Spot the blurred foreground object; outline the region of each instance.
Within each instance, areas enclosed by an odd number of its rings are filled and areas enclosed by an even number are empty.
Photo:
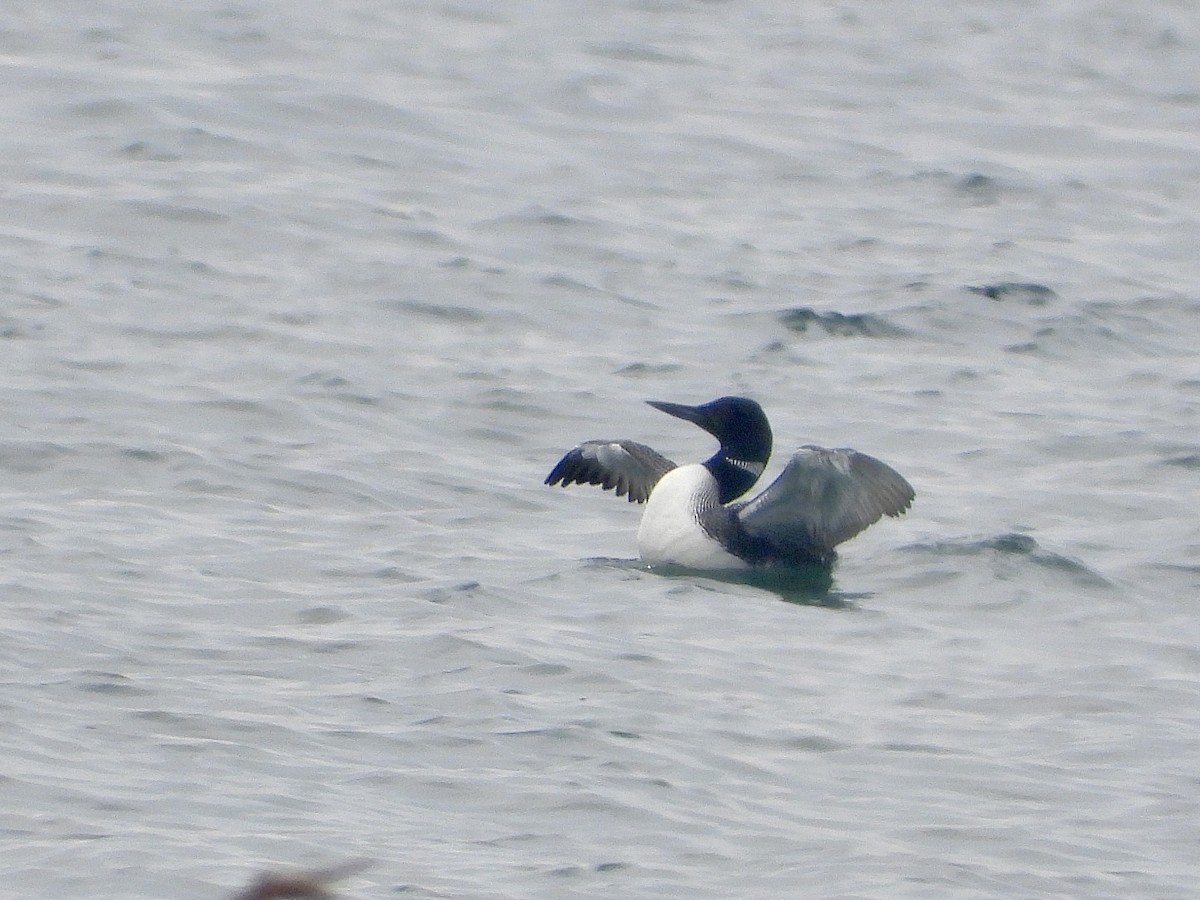
[[[314,898],[318,900],[328,900],[334,896],[327,888],[331,884],[368,868],[374,862],[367,859],[357,859],[324,869],[287,872],[268,872],[261,875],[245,890],[233,896],[230,900],[283,900],[287,898]]]

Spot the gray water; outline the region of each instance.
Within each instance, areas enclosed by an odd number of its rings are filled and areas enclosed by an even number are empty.
[[[0,895],[47,898],[221,898],[260,870],[371,857],[376,866],[344,884],[344,898],[1187,897],[1200,874],[1200,529],[1196,514],[1200,465],[1200,8],[1189,2],[610,2],[50,2],[8,8],[0,27],[2,464],[0,672]],[[591,488],[549,489],[540,482],[562,452],[584,438],[633,437],[685,462],[711,453],[710,437],[641,403],[649,398],[695,403],[733,392],[757,397],[771,416],[780,455],[804,442],[857,447],[899,468],[919,492],[912,511],[846,544],[831,586],[735,581],[645,571],[635,563],[638,508]]]

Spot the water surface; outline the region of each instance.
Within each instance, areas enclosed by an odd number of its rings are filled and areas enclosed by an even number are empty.
[[[1181,4],[971,2],[957,5],[622,2],[587,10],[556,0],[519,5],[350,2],[40,5],[10,12],[0,32],[0,162],[5,188],[0,469],[3,473],[3,872],[14,896],[222,898],[261,869],[371,857],[377,865],[345,883],[345,897],[1167,897],[1193,892],[1200,783],[1198,427],[1200,14]],[[730,392],[754,395],[770,414],[780,451],[807,442],[856,447],[896,466],[919,492],[912,511],[848,543],[830,584],[804,587],[646,571],[634,562],[638,508],[591,489],[551,490],[540,483],[563,451],[584,438],[633,437],[680,461],[709,455],[709,437],[642,404],[650,398],[696,403]]]

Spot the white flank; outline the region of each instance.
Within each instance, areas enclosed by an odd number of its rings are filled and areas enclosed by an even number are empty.
[[[643,561],[650,564],[670,564],[699,569],[722,569],[747,568],[747,563],[727,551],[701,528],[697,516],[697,510],[717,506],[718,489],[716,481],[702,464],[691,464],[675,468],[661,478],[648,499],[638,534],[639,553]]]

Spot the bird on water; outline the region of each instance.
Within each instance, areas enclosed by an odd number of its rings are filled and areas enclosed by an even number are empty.
[[[852,449],[804,445],[794,452],[778,478],[751,500],[741,499],[761,477],[772,451],[773,437],[767,417],[757,401],[729,395],[697,406],[648,400],[655,409],[698,425],[719,440],[718,451],[702,463],[678,465],[644,444],[628,440],[589,440],[572,449],[555,466],[545,480],[548,485],[594,484],[646,506],[637,537],[640,559],[649,564],[669,564],[694,569],[723,570],[765,566],[831,566],[837,555],[834,549],[886,515],[896,517],[908,510],[915,496],[912,486],[897,472],[879,460]]]

